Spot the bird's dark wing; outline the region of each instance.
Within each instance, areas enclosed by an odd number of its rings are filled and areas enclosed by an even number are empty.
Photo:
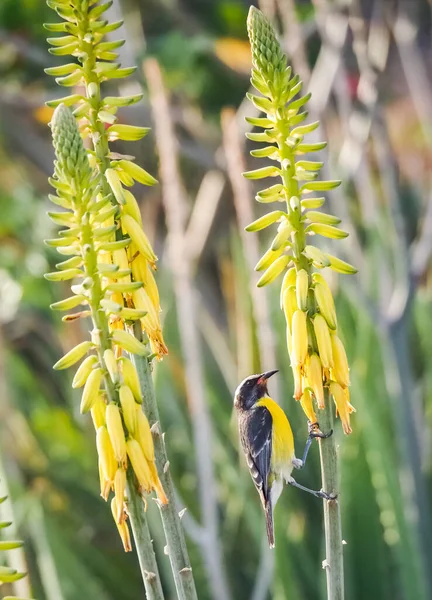
[[[270,472],[272,445],[272,417],[267,408],[262,405],[251,410],[244,414],[240,428],[241,439],[248,466],[255,485],[265,506],[269,498],[269,493],[268,480]]]

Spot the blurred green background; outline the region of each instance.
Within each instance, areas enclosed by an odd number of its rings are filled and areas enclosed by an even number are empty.
[[[242,99],[249,88],[250,58],[245,26],[249,2],[238,0],[114,0],[107,18],[126,20],[120,35],[128,40],[120,52],[123,65],[139,64],[136,78],[122,83],[120,91],[131,94],[144,85],[145,101],[121,114],[123,122],[159,126],[157,64],[161,67],[170,109],[166,119],[173,125],[175,141],[153,135],[125,150],[155,175],[159,168],[158,149],[167,165],[170,187],[136,188],[146,228],[161,259],[158,276],[169,356],[157,366],[155,377],[162,422],[181,509],[186,506],[185,524],[200,600],[317,600],[325,597],[322,509],[319,500],[287,488],[276,509],[276,551],[267,550],[259,500],[239,453],[231,401],[236,384],[246,375],[269,367],[281,369],[269,386],[291,419],[300,456],[307,433],[304,415],[294,400],[277,285],[256,291],[253,266],[269,240],[265,233],[244,235],[243,226],[266,210],[253,202],[254,189],[239,176],[252,163],[244,139],[245,117],[256,110]],[[342,187],[328,195],[328,210],[339,215],[351,237],[330,250],[360,268],[358,276],[330,276],[336,297],[340,326],[351,364],[354,433],[346,438],[336,422],[341,462],[341,486],[347,598],[351,600],[426,600],[432,598],[431,460],[432,394],[432,217],[431,168],[432,164],[431,5],[427,0],[312,0],[264,0],[258,5],[274,21],[293,66],[313,95],[309,109],[311,120],[320,119],[319,138],[329,140],[325,174],[344,180]],[[99,496],[94,430],[89,418],[79,415],[79,397],[70,387],[71,375],[50,368],[60,355],[88,334],[80,323],[64,324],[47,306],[65,296],[67,287],[46,282],[41,275],[52,268],[57,256],[42,243],[55,234],[46,213],[53,156],[48,125],[52,113],[43,102],[65,94],[42,69],[60,63],[48,54],[42,23],[55,17],[41,0],[1,0],[0,15],[0,495],[10,492],[11,502],[0,507],[3,517],[13,514],[16,535],[25,540],[25,555],[14,550],[13,563],[26,563],[30,577],[17,584],[15,592],[42,600],[132,600],[144,596],[135,554],[124,555],[108,508]],[[167,249],[172,233],[164,211],[163,192],[183,209],[185,254],[175,261]],[[157,509],[150,503],[149,514],[167,597],[175,597]],[[317,446],[313,447],[307,467],[297,480],[313,489],[321,487]],[[182,283],[194,302],[186,307]]]

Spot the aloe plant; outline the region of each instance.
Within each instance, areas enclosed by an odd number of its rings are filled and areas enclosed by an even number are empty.
[[[248,98],[259,111],[265,113],[265,117],[248,117],[247,122],[264,131],[248,133],[247,137],[252,141],[264,143],[264,147],[251,151],[252,156],[276,162],[245,173],[247,179],[258,180],[270,177],[278,179],[277,183],[258,192],[256,198],[259,203],[283,203],[285,208],[272,211],[249,225],[246,231],[259,231],[278,222],[278,229],[270,247],[256,265],[256,271],[264,271],[257,284],[260,288],[269,284],[284,273],[280,298],[287,325],[287,346],[294,378],[294,398],[299,401],[312,428],[320,426],[326,433],[334,427],[330,396],[334,400],[345,434],[351,433],[350,414],[355,410],[350,402],[349,389],[350,381],[348,363],[344,346],[338,334],[336,312],[331,291],[324,277],[319,271],[327,267],[341,273],[352,274],[357,271],[354,267],[336,257],[323,252],[309,241],[312,236],[318,235],[334,239],[343,239],[349,234],[339,228],[340,218],[317,210],[325,203],[325,197],[311,197],[311,192],[326,192],[338,186],[341,181],[317,181],[318,174],[324,163],[308,158],[311,153],[317,152],[326,146],[325,142],[308,143],[303,140],[305,136],[318,128],[319,122],[303,124],[309,114],[304,110],[311,95],[299,96],[303,84],[297,75],[293,74],[270,23],[260,11],[251,6],[248,18],[248,30],[252,53],[252,72],[251,83],[261,95],[247,94]],[[324,500],[324,517],[326,540],[326,566],[328,599],[340,600],[344,597],[342,542],[340,507],[338,500]],[[336,448],[334,437],[319,440],[323,488],[328,493],[337,495],[339,487]]]
[[[91,319],[91,338],[75,347],[56,363],[55,369],[67,368],[84,358],[74,377],[73,387],[83,387],[81,413],[90,411],[95,425],[102,497],[107,500],[113,488],[112,512],[126,552],[132,549],[126,518],[130,517],[148,598],[163,598],[163,593],[145,514],[145,494],[156,491],[167,540],[168,551],[179,598],[195,598],[195,589],[182,528],[178,517],[163,439],[161,433],[151,374],[151,361],[162,358],[167,352],[161,329],[159,293],[153,274],[156,269],[157,258],[143,229],[139,206],[134,196],[127,188],[137,182],[147,186],[157,184],[156,180],[129,156],[111,153],[109,143],[118,140],[136,141],[148,134],[149,128],[118,123],[117,108],[134,104],[143,98],[141,94],[127,97],[103,96],[100,84],[126,77],[134,72],[135,68],[122,68],[117,61],[117,50],[125,40],[105,41],[105,36],[119,28],[123,22],[108,23],[103,17],[111,2],[100,4],[92,0],[49,0],[48,4],[64,21],[45,25],[48,31],[65,34],[49,39],[51,55],[60,56],[70,55],[78,61],[47,69],[59,85],[70,87],[82,86],[83,91],[47,103],[56,108],[51,124],[56,157],[54,177],[50,181],[57,193],[49,198],[64,211],[48,213],[53,222],[64,228],[58,238],[45,242],[67,258],[56,266],[58,271],[45,275],[51,281],[71,281],[72,296],[51,306],[55,310],[70,310],[80,306],[79,311],[65,316],[62,320]],[[84,139],[91,141],[90,149],[84,149]]]

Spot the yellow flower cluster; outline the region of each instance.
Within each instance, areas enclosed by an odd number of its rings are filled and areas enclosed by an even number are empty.
[[[256,180],[269,177],[279,178],[278,183],[259,191],[255,197],[259,203],[284,203],[284,210],[275,210],[261,217],[246,227],[246,231],[258,231],[277,223],[279,228],[269,247],[254,269],[264,272],[257,283],[259,287],[267,285],[285,272],[281,292],[281,305],[287,321],[287,345],[295,382],[294,397],[301,402],[304,411],[311,423],[317,420],[312,400],[315,398],[319,409],[325,408],[325,389],[333,396],[345,433],[351,433],[350,414],[354,410],[349,400],[349,370],[344,346],[337,334],[337,321],[333,298],[327,283],[321,274],[312,272],[312,268],[321,269],[328,267],[339,273],[353,274],[357,271],[352,265],[307,243],[308,237],[317,235],[333,239],[345,239],[349,234],[338,227],[340,221],[339,217],[315,210],[322,207],[325,201],[325,197],[310,197],[310,193],[330,191],[340,185],[340,181],[316,181],[323,162],[304,159],[304,155],[322,150],[326,146],[326,142],[304,143],[304,136],[318,128],[319,122],[302,124],[309,114],[299,110],[307,105],[310,94],[300,97],[302,83],[297,75],[293,75],[271,25],[260,11],[251,6],[248,18],[248,31],[251,45],[253,65],[251,83],[261,95],[248,94],[249,99],[266,117],[246,117],[250,124],[264,131],[247,133],[249,140],[265,143],[264,147],[251,151],[252,156],[275,161],[279,166],[269,165],[244,173],[245,178]]]
[[[144,291],[145,282],[132,280],[133,262],[148,267],[144,260],[155,260],[148,242],[137,221],[124,212],[122,207],[111,204],[110,197],[104,196],[97,170],[91,168],[75,119],[67,107],[60,105],[54,113],[51,125],[56,156],[55,175],[50,181],[58,193],[50,199],[65,210],[57,213],[49,213],[54,222],[64,226],[57,239],[47,240],[48,245],[56,248],[60,254],[71,257],[56,265],[57,271],[45,275],[47,279],[53,281],[73,280],[71,297],[51,305],[54,310],[68,310],[82,305],[85,309],[67,316],[65,320],[89,316],[93,324],[91,339],[78,344],[53,366],[57,369],[68,368],[84,358],[73,379],[73,388],[83,388],[80,409],[82,413],[91,412],[96,434],[102,497],[107,500],[111,489],[116,493],[111,503],[114,517],[126,551],[131,549],[125,506],[126,470],[130,462],[137,479],[140,492],[145,493],[155,490],[161,503],[168,503],[156,470],[152,434],[146,417],[141,409],[142,397],[136,369],[130,359],[123,355],[123,351],[149,357],[150,349],[127,330],[130,322],[147,318],[150,301],[143,305],[137,294]],[[132,255],[136,248],[138,256]]]
[[[79,61],[47,69],[47,73],[56,77],[56,82],[63,87],[75,87],[79,92],[48,103],[52,108],[60,105],[75,106],[74,115],[79,121],[79,131],[83,139],[90,138],[94,148],[87,151],[91,167],[97,169],[101,176],[100,204],[94,208],[92,222],[100,225],[99,236],[103,236],[103,246],[99,248],[99,259],[104,277],[104,286],[112,292],[111,303],[110,328],[123,329],[123,319],[136,319],[138,315],[151,346],[153,352],[159,359],[168,352],[161,331],[159,295],[153,275],[156,265],[157,258],[143,229],[139,207],[133,193],[123,188],[133,186],[135,181],[148,186],[157,183],[155,178],[134,162],[132,157],[110,152],[109,142],[120,140],[133,141],[140,140],[149,132],[149,128],[118,123],[117,113],[119,108],[138,103],[142,98],[142,94],[124,97],[101,96],[101,84],[109,80],[125,78],[135,71],[135,67],[121,68],[116,51],[125,41],[105,41],[105,36],[119,28],[123,21],[109,23],[102,18],[110,3],[97,4],[96,0],[49,0],[49,4],[65,22],[45,24],[45,28],[52,32],[66,34],[47,39],[53,47],[48,51],[55,56],[71,55]]]
[[[327,386],[334,400],[346,434],[351,433],[350,414],[354,409],[350,402],[349,390],[350,380],[348,363],[344,346],[337,334],[337,323],[335,307],[331,291],[325,279],[318,273],[313,273],[310,279],[306,270],[293,267],[286,272],[281,289],[281,306],[284,312],[287,324],[287,345],[292,367],[295,385],[294,396],[296,400],[300,400],[303,410],[311,422],[317,422],[317,419],[312,401],[313,396],[319,409],[325,409],[324,386]]]

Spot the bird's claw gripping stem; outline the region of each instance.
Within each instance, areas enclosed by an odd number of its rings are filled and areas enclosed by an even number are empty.
[[[329,432],[325,434],[320,430],[318,422],[313,423],[309,421],[308,424],[308,429],[309,437],[312,438],[318,438],[325,439],[329,437],[333,434],[333,430],[332,428]]]
[[[333,501],[337,499],[337,494],[329,494],[325,492],[322,490],[321,490],[317,492],[317,496],[329,501]]]
[[[308,436],[306,444],[301,462],[301,466],[296,468],[301,468],[305,464],[308,453],[314,438],[318,438],[323,439],[327,438],[331,436],[333,432],[333,430],[326,434],[325,434],[320,430],[318,422],[311,423],[313,422],[308,421]]]

